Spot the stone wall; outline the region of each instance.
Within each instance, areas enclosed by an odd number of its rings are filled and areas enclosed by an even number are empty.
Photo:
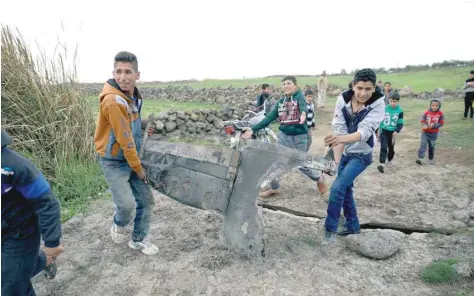
[[[154,121],[156,128],[154,135],[156,139],[179,138],[193,139],[198,138],[207,138],[224,137],[223,128],[219,127],[219,123],[223,121],[242,118],[244,114],[244,110],[236,108],[227,107],[222,110],[195,110],[190,112],[184,111],[168,110],[155,115]]]
[[[239,88],[231,87],[222,87],[195,89],[189,86],[170,86],[162,88],[154,88],[142,87],[138,85],[143,97],[147,99],[158,99],[187,102],[198,102],[216,104],[236,107],[242,109],[247,109],[255,104],[257,95],[261,92],[260,86],[247,86]],[[98,95],[102,86],[94,84],[83,85],[83,89],[90,95]],[[336,96],[342,91],[337,85],[329,85],[328,90],[328,96]],[[280,98],[283,93],[281,87],[272,87],[272,97],[276,98]],[[302,90],[311,89],[317,93],[317,85],[306,85],[301,87]]]

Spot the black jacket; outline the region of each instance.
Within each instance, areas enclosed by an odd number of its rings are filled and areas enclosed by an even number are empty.
[[[56,247],[60,244],[61,232],[60,207],[58,200],[55,197],[48,182],[37,168],[26,158],[6,146],[12,141],[7,133],[1,130],[1,220],[2,218],[1,230],[2,242],[7,239],[22,239],[31,235],[39,228],[46,246],[51,248]]]

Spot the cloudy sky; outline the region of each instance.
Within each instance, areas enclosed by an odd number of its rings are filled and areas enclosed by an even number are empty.
[[[224,0],[120,1],[67,1],[44,0],[40,1],[3,1],[1,24],[18,28],[26,41],[36,48],[36,42],[49,53],[56,46],[58,39],[71,50],[78,45],[78,79],[83,82],[101,82],[109,78],[113,69],[113,57],[118,51],[129,50],[138,56],[142,81],[159,80],[163,81],[187,79],[260,77],[275,74],[318,74],[323,70],[330,72],[365,67],[388,67],[430,63],[450,59],[474,59],[474,28],[472,24],[474,8],[474,0],[396,0],[355,1],[351,0],[301,1]]]

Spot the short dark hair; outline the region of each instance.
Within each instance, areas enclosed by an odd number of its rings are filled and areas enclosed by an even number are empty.
[[[138,71],[138,61],[136,55],[133,54],[133,53],[125,51],[120,51],[122,52],[117,53],[114,59],[114,69],[117,62],[127,62],[132,63],[133,68],[137,73]]]
[[[376,79],[376,75],[375,73],[372,69],[368,68],[364,68],[366,69],[362,69],[357,72],[354,77],[353,82],[356,83],[360,81],[365,82],[370,82],[375,85]]]
[[[292,81],[296,86],[297,84],[297,79],[293,76],[285,76],[281,81],[281,82],[288,81]]]
[[[471,69],[470,74],[474,75],[474,70],[472,70]]]
[[[314,96],[314,91],[310,89],[309,89],[305,91],[304,94],[306,96]]]
[[[380,80],[376,83],[380,83],[378,82],[382,83],[382,80]]]
[[[392,99],[398,101],[400,100],[400,94],[398,92],[394,92],[391,97],[390,99]]]
[[[391,83],[387,81],[387,82],[384,83],[384,86],[388,84],[389,85],[391,86]]]
[[[262,90],[264,90],[269,87],[269,84],[265,83],[263,84],[262,85]]]

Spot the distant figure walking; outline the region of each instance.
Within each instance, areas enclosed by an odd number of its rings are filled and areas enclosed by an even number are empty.
[[[323,71],[323,72],[318,81],[318,108],[324,108],[325,103],[326,99],[326,93],[328,85],[327,74],[326,76],[326,71]]]

